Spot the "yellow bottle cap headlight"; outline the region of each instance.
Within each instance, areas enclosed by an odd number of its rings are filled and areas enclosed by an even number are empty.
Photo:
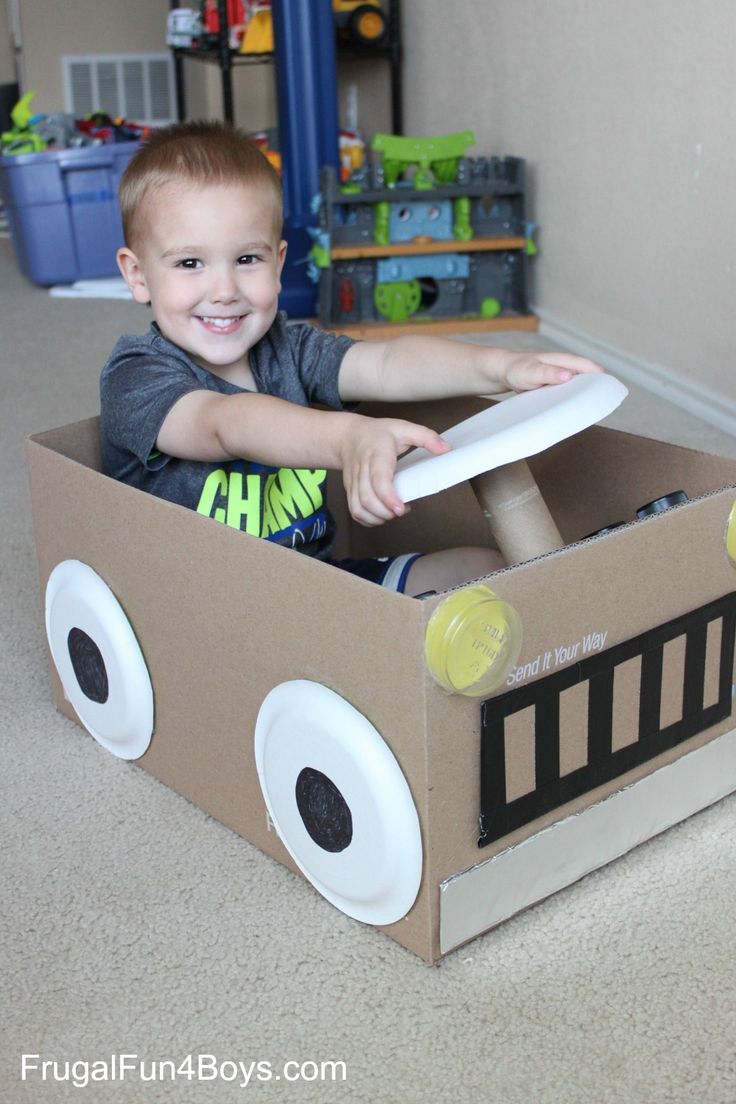
[[[430,672],[441,687],[450,692],[479,697],[491,693],[501,686],[518,659],[522,641],[521,619],[513,606],[499,598],[490,588],[481,583],[453,592],[435,610],[428,623],[425,640],[425,657]]]
[[[726,538],[726,548],[727,554],[732,563],[736,566],[736,501],[730,512],[727,525]]]

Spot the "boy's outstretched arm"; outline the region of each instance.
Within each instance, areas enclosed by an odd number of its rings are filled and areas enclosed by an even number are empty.
[[[342,401],[397,401],[435,399],[466,395],[493,395],[513,390],[520,391],[566,382],[574,375],[584,372],[601,372],[600,366],[586,358],[559,352],[527,353],[432,336],[410,335],[387,340],[358,342],[349,349],[343,360],[339,377],[339,388]]]
[[[156,449],[172,457],[211,462],[240,458],[280,467],[341,470],[350,511],[355,520],[365,525],[377,525],[409,511],[392,487],[396,458],[413,445],[438,454],[450,448],[433,429],[400,419],[366,417],[355,413],[317,410],[261,393],[226,395],[198,389],[180,398],[166,416],[156,439]]]

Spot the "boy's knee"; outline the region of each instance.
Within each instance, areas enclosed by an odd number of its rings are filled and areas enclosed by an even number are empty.
[[[423,594],[429,591],[442,591],[485,576],[501,569],[506,565],[498,550],[480,547],[466,547],[450,549],[422,556],[412,566],[407,579],[405,593],[412,596]]]
[[[476,547],[458,550],[466,554],[468,567],[479,569],[470,577],[476,577],[494,572],[506,566],[501,553],[495,549]]]

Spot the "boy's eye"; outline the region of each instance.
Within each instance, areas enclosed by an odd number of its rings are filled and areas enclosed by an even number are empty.
[[[201,266],[201,262],[196,258],[185,258],[177,262],[177,267],[185,269],[195,269]]]
[[[244,265],[246,266],[253,265],[259,261],[260,257],[254,254],[247,254],[239,257],[237,263],[240,265]]]

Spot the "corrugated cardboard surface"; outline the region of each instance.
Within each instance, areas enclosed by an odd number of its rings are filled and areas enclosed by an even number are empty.
[[[579,541],[601,528],[624,520],[626,528],[489,577],[489,585],[521,613],[525,643],[518,665],[523,668],[551,651],[553,669],[581,658],[584,637],[605,635],[606,649],[736,589],[736,574],[725,552],[725,529],[736,494],[736,462],[626,433],[593,427],[529,461],[542,494],[567,542]],[[427,675],[427,738],[430,779],[430,884],[436,886],[449,876],[486,859],[544,826],[674,759],[732,726],[731,719],[635,770],[485,848],[478,850],[480,703],[445,695]],[[369,532],[365,544],[374,552],[390,538],[390,551],[440,548],[489,540],[483,517],[469,486],[463,485],[413,504],[412,514],[385,532]],[[561,769],[571,770],[585,762],[585,686],[566,692],[562,702]],[[532,717],[521,715],[513,719],[507,782],[522,794],[532,785],[534,772]],[[626,666],[615,674],[614,748],[634,739],[639,707],[637,673]],[[403,415],[441,429],[475,413],[477,403],[459,400],[449,404],[420,404],[406,409]],[[681,656],[674,645],[667,647],[662,696],[663,722],[681,703]],[[635,522],[637,507],[681,488],[692,500],[723,488],[722,494],[692,502],[647,521]],[[422,602],[427,621],[441,600],[440,596]],[[713,669],[708,670],[712,693]],[[440,953],[435,940],[433,958]]]
[[[583,657],[583,638],[605,639],[606,649],[735,590],[736,573],[725,553],[726,525],[736,494],[731,488],[618,532],[504,572],[488,580],[495,591],[519,610],[524,628],[524,645],[517,667],[530,671],[539,669],[538,657],[552,653],[550,672]],[[432,687],[427,705],[427,737],[431,788],[430,816],[430,881],[433,885],[496,854],[560,818],[584,807],[733,727],[732,717],[662,755],[479,850],[477,846],[480,802],[479,704],[459,701]],[[518,714],[506,732],[507,780],[513,796],[532,790],[534,781],[533,716]],[[561,707],[560,761],[563,772],[585,764],[587,731],[587,689],[580,684]],[[638,731],[639,681],[629,666],[616,673],[614,699],[614,748],[632,740]],[[665,646],[661,724],[679,719],[682,700],[683,652],[680,642]],[[713,659],[719,633],[712,630],[708,650],[706,705],[713,698],[715,673]],[[424,602],[427,617],[440,599]],[[733,479],[734,464],[720,474]],[[519,685],[535,679],[529,674]]]
[[[704,453],[601,427],[593,427],[531,459],[530,464],[543,496],[569,543],[578,540],[603,527],[620,521],[633,522],[637,508],[663,495],[681,489],[692,499],[736,481],[736,462]]]
[[[254,763],[253,734],[258,708],[269,690],[280,682],[301,677],[321,682],[343,696],[371,721],[389,744],[407,779],[424,829],[427,791],[424,732],[423,623],[419,604],[295,553],[249,537],[113,481],[35,441],[29,443],[29,457],[42,593],[50,571],[61,559],[80,559],[100,574],[122,604],[142,647],[155,691],[155,731],[151,746],[138,764],[282,862],[294,865],[268,823]],[[424,884],[410,916],[392,927],[393,937],[426,958],[429,947],[427,888]],[[95,431],[90,424],[69,431],[68,451],[80,454],[92,446],[76,438]],[[71,715],[54,675],[57,705]],[[56,448],[68,438],[56,435]]]
[[[416,602],[121,485],[100,475],[96,419],[39,435],[28,447],[42,594],[50,571],[62,559],[77,558],[95,568],[116,594],[137,633],[154,685],[156,720],[154,740],[140,765],[282,862],[294,864],[268,824],[253,760],[252,734],[259,705],[272,686],[293,678],[314,679],[341,694],[373,723],[395,753],[412,791],[422,827],[425,863],[421,892],[408,917],[386,931],[428,961],[438,956],[438,884],[562,815],[557,811],[485,849],[478,851],[480,702],[444,694],[433,682],[423,662],[424,627],[441,597]],[[520,668],[551,652],[563,667],[585,635],[598,633],[607,648],[733,590],[736,578],[723,546],[727,519],[736,492],[731,488],[657,517],[489,577],[489,585],[518,609],[525,629]],[[563,536],[572,541],[609,522],[631,519],[641,503],[681,487],[693,497],[736,482],[736,463],[610,431],[593,429],[535,459],[532,466]],[[485,519],[467,485],[416,503],[407,519],[372,531],[347,524],[337,477],[331,479],[333,507],[342,526],[342,552],[361,556],[486,542]],[[565,700],[561,761],[572,770],[584,754],[581,688]],[[521,717],[515,728],[508,783],[522,794],[533,774],[528,728]],[[446,426],[472,414],[477,402],[391,409],[391,413]],[[637,707],[637,680],[623,673],[619,680],[614,739],[626,742]],[[666,666],[664,708],[675,708],[682,658],[674,647]],[[618,780],[564,808],[584,807],[621,784]],[[663,757],[673,758],[722,730],[714,729]],[[72,715],[53,674],[57,706]],[[654,761],[632,773],[642,776],[659,765]]]

